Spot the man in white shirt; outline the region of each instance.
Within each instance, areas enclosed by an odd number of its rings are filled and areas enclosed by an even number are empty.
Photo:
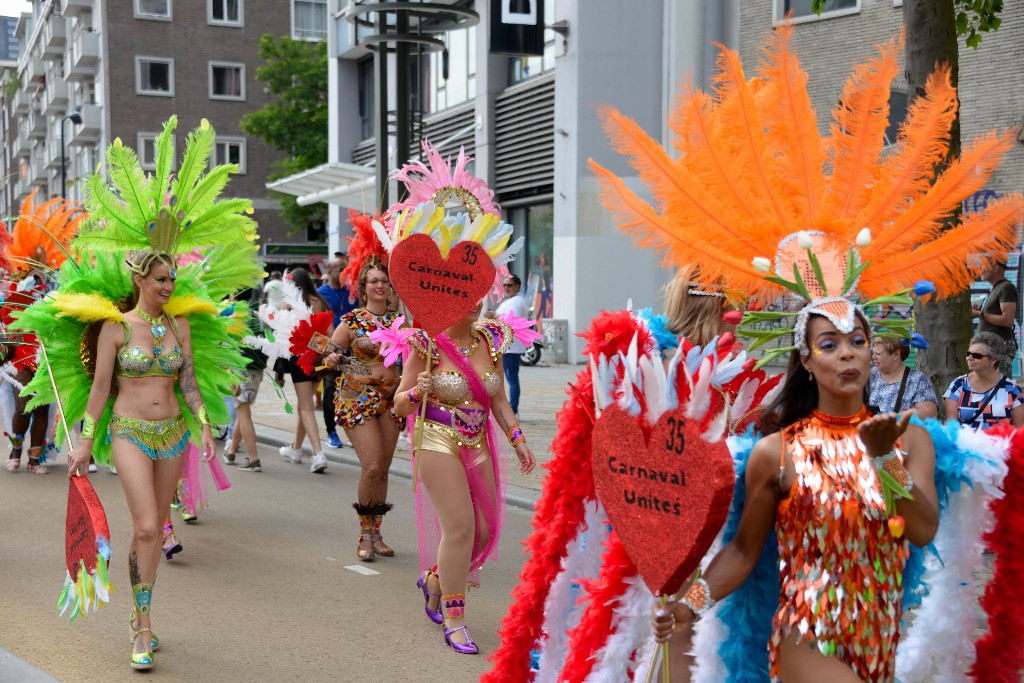
[[[282,275],[280,271],[275,271],[270,274],[269,279],[263,287],[263,301],[275,309],[280,309],[283,301],[282,279]]]
[[[505,378],[508,388],[510,405],[517,416],[520,396],[519,372],[521,355],[527,350],[527,346],[514,339],[503,357],[503,362]],[[529,318],[529,307],[525,297],[520,294],[521,284],[520,278],[513,274],[505,278],[503,285],[505,297],[496,310],[496,317],[500,317],[509,312],[520,318]]]

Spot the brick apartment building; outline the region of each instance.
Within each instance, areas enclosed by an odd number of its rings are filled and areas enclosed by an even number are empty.
[[[270,98],[256,77],[259,38],[266,33],[319,41],[326,37],[326,0],[32,0],[32,12],[21,14],[14,33],[21,46],[16,69],[8,69],[6,79],[17,81],[0,94],[0,112],[6,123],[0,165],[0,215],[12,215],[23,197],[37,186],[47,198],[61,195],[61,148],[66,160],[66,197],[81,200],[83,176],[105,163],[103,151],[116,138],[137,149],[143,168],[153,169],[154,139],[170,114],[180,118],[174,145],[180,158],[188,132],[206,117],[218,133],[214,163],[233,162],[241,167],[225,192],[253,199],[263,247],[288,256],[266,258],[270,267],[306,263],[308,255],[325,253],[322,226],[314,226],[305,234],[289,235],[290,227],[280,218],[280,203],[264,187],[275,160],[281,155],[259,139],[246,138],[238,126],[243,115],[267,105]],[[77,124],[66,117],[76,111],[83,121]]]

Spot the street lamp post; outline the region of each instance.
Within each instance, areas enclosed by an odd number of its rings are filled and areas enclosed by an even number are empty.
[[[62,199],[66,199],[66,171],[65,148],[65,122],[69,120],[73,123],[77,125],[82,123],[82,118],[77,110],[61,119],[61,195]]]

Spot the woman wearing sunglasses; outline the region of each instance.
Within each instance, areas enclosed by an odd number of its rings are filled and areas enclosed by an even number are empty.
[[[997,335],[991,332],[980,332],[971,339],[966,357],[969,373],[956,378],[944,394],[946,419],[954,419],[975,429],[983,429],[1009,421],[1015,428],[1024,425],[1024,393],[1010,378],[1001,372],[1000,367],[1006,356],[1006,343]]]

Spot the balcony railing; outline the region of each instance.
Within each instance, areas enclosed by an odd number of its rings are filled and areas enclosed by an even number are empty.
[[[37,138],[46,138],[46,118],[42,111],[34,106],[27,115],[27,130],[30,137]]]
[[[82,124],[67,123],[67,131],[70,141],[66,144],[77,146],[88,146],[97,142],[102,131],[103,119],[102,106],[95,104],[83,104],[79,113],[82,119]]]
[[[67,105],[68,99],[68,84],[62,79],[55,79],[48,79],[44,96],[44,112],[49,115],[56,115],[61,114]]]
[[[77,16],[83,11],[91,11],[93,7],[93,0],[60,0],[61,14],[66,17]]]
[[[45,77],[45,66],[43,60],[36,58],[31,58],[27,60],[24,72],[22,76],[22,83],[29,84],[33,81],[42,81]]]
[[[16,140],[15,155],[19,157],[28,157],[32,148],[32,140],[29,136],[26,130],[23,127],[19,129]],[[24,117],[21,121],[25,121]]]
[[[73,38],[68,44],[68,50],[65,62],[65,73],[68,81],[80,81],[95,78],[95,68],[99,55],[99,37],[97,33],[89,31],[83,31]]]
[[[16,92],[13,101],[15,114],[23,114],[27,113],[30,107],[32,98],[30,93],[25,88],[19,88]]]
[[[51,14],[47,20],[43,28],[42,44],[45,54],[54,57],[59,57],[63,55],[67,40],[67,28],[66,21],[63,16],[58,16]]]

